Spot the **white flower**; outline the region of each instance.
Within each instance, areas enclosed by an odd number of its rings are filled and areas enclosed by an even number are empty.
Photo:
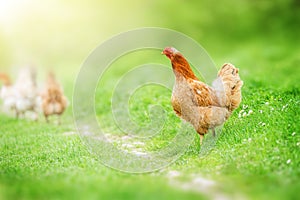
[[[243,105],[243,109],[247,109],[248,107],[248,105]]]
[[[239,111],[238,117],[241,118],[242,117],[242,113],[245,111],[243,109]]]
[[[248,138],[248,142],[251,142],[253,140],[250,138]]]
[[[248,115],[247,114],[245,111],[242,116],[244,117]]]
[[[292,163],[291,162],[291,159],[289,159],[285,162],[288,164]]]
[[[249,110],[248,115],[252,114],[253,112],[253,110]]]
[[[263,113],[263,111],[261,110],[258,111],[261,113]]]
[[[288,104],[287,104],[283,106],[281,110],[283,111],[284,109],[288,107]]]
[[[269,105],[269,102],[265,102],[265,105]]]
[[[300,142],[296,142],[298,143],[295,145],[300,146]]]
[[[172,178],[180,176],[180,172],[176,171],[170,171],[168,174],[169,177]]]
[[[262,126],[265,126],[267,124],[265,123],[261,123]]]
[[[294,132],[293,131],[292,136],[295,136],[296,134],[296,132]]]
[[[272,111],[275,109],[272,107],[271,110]]]

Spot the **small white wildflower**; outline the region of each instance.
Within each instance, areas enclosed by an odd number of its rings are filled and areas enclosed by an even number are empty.
[[[247,116],[247,113],[245,111],[242,116],[245,117]]]
[[[245,111],[243,109],[238,112],[241,113]]]
[[[247,109],[248,107],[248,105],[243,105],[243,109]]]
[[[288,159],[286,163],[289,164],[291,163],[291,159]]]
[[[180,172],[176,171],[170,171],[168,174],[169,177],[172,178],[180,176]]]
[[[253,110],[249,110],[248,115],[252,114],[253,112]]]
[[[282,110],[282,111],[288,107],[288,104],[287,104],[283,106],[281,110]]]
[[[265,126],[267,124],[265,123],[261,123],[262,126]]]
[[[253,140],[250,138],[248,138],[248,142],[251,142]]]
[[[261,110],[258,111],[261,113],[263,113],[263,111]]]
[[[300,142],[296,142],[298,143],[295,145],[300,146]]]
[[[296,132],[294,132],[293,131],[292,136],[295,136],[296,134]]]
[[[275,109],[272,107],[271,110],[272,111]]]
[[[269,102],[265,102],[265,105],[269,105]]]

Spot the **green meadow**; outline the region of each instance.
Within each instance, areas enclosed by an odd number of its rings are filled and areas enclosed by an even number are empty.
[[[297,199],[299,195],[300,179],[300,50],[299,41],[300,4],[297,0],[255,1],[241,0],[225,1],[207,0],[184,2],[179,0],[153,1],[130,1],[117,3],[108,1],[88,1],[84,2],[52,1],[34,2],[33,0],[21,1],[15,0],[8,2],[0,0],[0,71],[8,73],[15,81],[19,67],[30,64],[34,65],[38,71],[38,85],[43,85],[47,71],[52,69],[63,86],[70,103],[62,118],[62,124],[47,123],[41,114],[38,122],[27,119],[15,119],[12,114],[0,112],[0,199]],[[114,35],[133,29],[143,27],[160,27],[175,30],[185,34],[197,41],[208,53],[218,69],[227,61],[239,68],[240,77],[245,82],[242,91],[243,99],[240,106],[223,126],[221,133],[210,151],[202,155],[198,136],[194,130],[188,130],[194,133],[194,139],[182,156],[166,167],[153,172],[136,174],[122,172],[105,166],[97,155],[91,151],[77,131],[73,115],[73,95],[76,78],[85,60],[96,47]],[[173,112],[170,102],[171,91],[157,85],[139,88],[129,101],[130,117],[138,125],[146,125],[150,122],[149,105],[160,105],[164,110],[167,120],[159,134],[144,143],[128,140],[118,128],[111,113],[111,101],[115,84],[126,72],[139,65],[154,62],[163,64],[171,68],[169,60],[156,51],[133,52],[123,60],[113,64],[95,90],[95,111],[97,119],[115,146],[133,151],[151,152],[163,148],[176,134],[181,122]],[[127,144],[131,142],[137,142],[132,146]]]

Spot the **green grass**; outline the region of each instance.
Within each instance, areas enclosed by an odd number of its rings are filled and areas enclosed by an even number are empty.
[[[156,6],[149,4],[143,14],[148,16],[143,23],[135,26],[162,26],[180,31],[194,38],[205,48],[219,67],[226,62],[231,62],[240,69],[240,75],[244,82],[242,103],[225,124],[215,146],[206,154],[200,154],[199,136],[194,132],[194,139],[184,155],[166,168],[152,173],[138,174],[128,174],[104,166],[96,155],[90,152],[77,133],[74,123],[71,104],[62,119],[62,125],[47,124],[43,118],[36,122],[25,119],[17,120],[4,113],[0,113],[0,199],[208,199],[220,196],[238,199],[298,199],[300,186],[300,128],[299,124],[300,112],[300,67],[299,28],[296,22],[299,17],[299,4],[295,1],[286,1],[278,0],[274,3],[250,1],[238,1],[226,2],[228,9],[222,5],[213,7],[211,1],[204,0],[199,3],[178,5],[170,1],[158,1]],[[100,25],[91,32],[83,31],[67,40],[65,44],[57,45],[54,50],[40,51],[45,44],[43,35],[39,35],[39,43],[35,41],[29,49],[31,53],[38,52],[41,64],[47,63],[46,67],[56,63],[55,68],[71,103],[76,72],[85,56],[98,41],[97,36]],[[181,122],[173,112],[170,103],[171,92],[165,88],[151,85],[140,88],[130,99],[131,119],[139,125],[144,126],[151,122],[150,105],[159,105],[164,108],[167,119],[161,132],[145,142],[142,150],[151,152],[165,147],[174,137]],[[99,83],[96,92],[96,108],[97,118],[105,132],[114,135],[117,139],[124,135],[115,124],[111,111],[111,99],[116,81],[133,66],[151,62],[158,62],[170,66],[169,61],[157,51],[146,50],[127,55],[114,63]],[[14,56],[7,47],[0,56],[0,64],[7,65]],[[198,176],[214,181],[215,185],[207,188],[194,182]],[[8,47],[10,42],[0,35],[0,43]],[[180,172],[178,177],[171,178],[169,173]],[[108,29],[106,35],[119,29]],[[114,142],[114,146],[121,147],[123,143]],[[57,29],[66,30],[61,23]],[[153,10],[162,11],[153,16]],[[81,21],[86,22],[90,20],[88,16]],[[173,12],[180,7],[182,12]],[[81,45],[78,51],[73,48]],[[20,33],[17,38],[25,37]],[[77,22],[71,27],[78,27]],[[133,27],[127,25],[125,30]],[[76,4],[77,8],[81,8],[80,4]],[[125,19],[133,19],[131,15]],[[114,22],[121,21],[117,17]],[[99,4],[94,3],[86,7]]]
[[[179,191],[168,186],[163,178],[149,174],[143,175],[133,175],[126,174],[107,168],[100,164],[99,160],[89,153],[77,135],[72,135],[64,134],[73,131],[67,124],[59,127],[43,123],[38,123],[26,121],[18,121],[1,115],[3,122],[1,134],[1,197],[5,199],[30,199],[34,198],[41,199],[53,199],[62,198],[71,199],[75,198],[90,199],[118,199],[122,198],[127,199],[138,199],[142,198],[155,199],[158,197],[169,198],[188,198],[197,199],[199,195]],[[162,188],[165,192],[161,193]]]
[[[236,197],[246,197],[262,199],[268,198],[275,199],[294,199],[298,196],[300,169],[299,171],[300,159],[300,128],[298,124],[299,117],[300,91],[298,81],[282,75],[282,73],[294,73],[295,69],[293,63],[299,62],[297,57],[291,56],[291,60],[282,67],[277,66],[277,59],[265,61],[256,65],[264,64],[264,68],[249,67],[242,59],[238,60],[242,78],[244,82],[243,93],[243,102],[226,123],[216,144],[210,153],[204,156],[199,156],[199,139],[195,132],[195,140],[183,156],[164,170],[152,173],[137,175],[126,174],[103,166],[96,156],[90,153],[77,134],[68,134],[76,131],[72,120],[71,107],[63,117],[63,125],[59,126],[47,124],[42,119],[38,123],[27,120],[17,120],[3,114],[1,115],[0,164],[0,192],[2,199],[69,199],[76,198],[99,199],[153,199],[160,198],[169,199],[178,198],[197,199],[208,195],[193,191],[186,191],[170,184],[168,173],[175,170],[181,173],[182,184],[186,181],[190,181],[195,174],[216,181],[217,185],[212,193]],[[135,121],[142,124],[149,122],[147,117],[148,105],[158,103],[166,109],[168,119],[161,133],[147,143],[145,149],[149,151],[161,149],[176,133],[176,128],[180,121],[173,113],[169,103],[170,91],[154,87],[146,88],[137,92],[132,98],[130,107]],[[98,117],[100,121],[105,119],[107,131],[118,134],[122,134],[114,125],[109,112],[110,95],[108,91],[104,96],[101,92],[102,104],[97,104]],[[265,79],[263,74],[272,72],[272,77]],[[243,56],[243,52],[236,53],[235,57]],[[276,77],[281,77],[281,84],[277,82]],[[248,114],[250,110],[254,112],[243,117],[243,112]],[[254,55],[258,52],[248,51]],[[277,70],[273,71],[273,65]]]

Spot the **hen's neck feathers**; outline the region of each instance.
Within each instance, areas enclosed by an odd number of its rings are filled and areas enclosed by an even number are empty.
[[[177,52],[173,58],[172,57],[171,63],[172,61],[172,66],[174,73],[178,79],[182,77],[186,79],[190,79],[199,80],[195,75],[192,70],[187,60],[178,52],[178,54]]]

